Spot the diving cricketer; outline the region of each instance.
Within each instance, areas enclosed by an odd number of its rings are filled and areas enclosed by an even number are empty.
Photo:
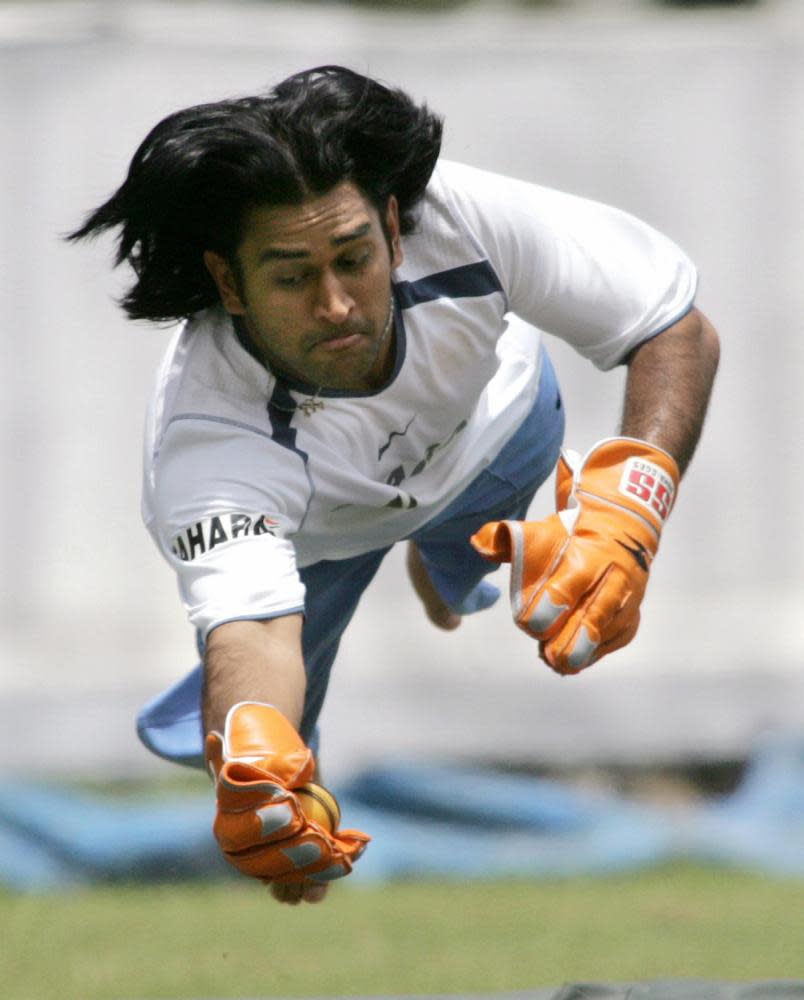
[[[137,150],[121,187],[70,236],[75,240],[115,230],[118,261],[134,269],[123,307],[130,318],[181,322],[157,375],[146,431],[143,508],[146,525],[176,575],[188,615],[198,634],[203,663],[140,713],[139,734],[154,753],[209,768],[217,793],[216,837],[226,858],[243,873],[268,883],[282,902],[320,901],[329,882],[349,873],[370,839],[361,831],[332,829],[305,815],[296,792],[316,778],[316,725],[341,637],[387,551],[405,541],[410,579],[430,620],[447,631],[500,596],[485,576],[503,562],[510,563],[512,618],[535,640],[545,665],[561,674],[576,674],[632,640],[661,534],[701,431],[718,360],[718,334],[695,305],[696,269],[671,240],[636,218],[612,207],[440,158],[442,119],[400,90],[336,65],[299,72],[265,94],[181,109],[156,125]],[[565,410],[542,333],[557,336],[602,370],[628,366],[621,427],[580,454],[561,451]],[[536,523],[526,518],[534,493],[556,468],[556,513]]]

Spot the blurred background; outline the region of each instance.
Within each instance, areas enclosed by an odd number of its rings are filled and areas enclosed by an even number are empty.
[[[804,404],[799,388],[804,356],[804,9],[800,0],[724,3],[607,0],[355,3],[311,2],[64,2],[0,3],[0,208],[2,251],[2,563],[0,719],[5,766],[29,775],[124,777],[164,774],[171,769],[142,751],[133,732],[136,708],[194,666],[194,646],[174,582],[139,522],[140,435],[146,398],[169,332],[126,322],[114,303],[127,277],[111,272],[112,241],[71,248],[59,239],[121,182],[134,148],[157,120],[181,106],[261,90],[303,67],[336,61],[402,86],[446,116],[445,156],[619,205],[657,226],[685,248],[700,267],[699,304],[722,334],[722,365],[705,433],[664,538],[636,642],[577,679],[558,679],[538,661],[535,646],[512,626],[506,601],[446,636],[427,624],[404,577],[401,549],[389,556],[343,643],[323,721],[324,766],[335,779],[385,758],[487,760],[517,764],[740,759],[770,733],[801,732],[804,717],[801,495]],[[559,343],[550,342],[570,415],[566,442],[580,451],[617,429],[623,372],[601,375]],[[552,509],[547,489],[534,506],[534,517]]]

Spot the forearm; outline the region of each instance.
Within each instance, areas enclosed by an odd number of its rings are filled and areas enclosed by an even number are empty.
[[[667,451],[674,457],[682,474],[691,460],[700,435],[719,359],[719,345],[717,333],[703,314],[694,309],[676,324],[636,349],[630,357],[621,433],[625,436],[642,439]]]
[[[203,711],[205,733],[214,730],[223,731],[226,714],[233,705],[243,701],[258,701],[273,705],[298,729],[302,720],[306,682],[301,646],[302,614],[292,614],[264,621],[238,621],[224,624],[213,630],[208,638],[205,659]]]

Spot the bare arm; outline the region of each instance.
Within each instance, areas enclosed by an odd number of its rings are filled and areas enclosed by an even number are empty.
[[[243,701],[257,701],[275,705],[297,730],[301,723],[306,685],[301,642],[302,615],[297,613],[262,621],[238,621],[223,624],[214,629],[208,637],[205,664],[203,711],[205,733],[214,730],[223,731],[226,714],[233,705]]]
[[[648,441],[670,453],[676,460],[682,475],[691,459],[700,435],[719,359],[719,343],[716,331],[700,311],[695,308],[679,321],[657,336],[636,348],[629,358],[622,429],[623,435]]]

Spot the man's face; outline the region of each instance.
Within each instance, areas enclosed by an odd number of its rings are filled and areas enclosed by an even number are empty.
[[[241,317],[253,345],[272,371],[317,387],[362,391],[380,387],[393,366],[394,342],[391,315],[391,271],[401,263],[397,201],[390,197],[386,212],[384,233],[379,213],[352,182],[343,182],[321,196],[314,196],[299,205],[263,206],[252,209],[246,218],[241,242],[237,250],[237,274],[221,256],[208,250],[204,260],[217,285],[226,310]]]

